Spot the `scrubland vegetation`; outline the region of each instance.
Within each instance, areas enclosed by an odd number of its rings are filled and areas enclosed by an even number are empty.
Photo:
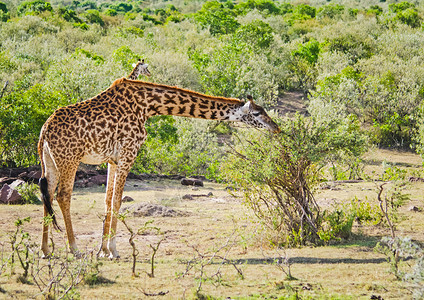
[[[408,286],[407,297],[423,297],[423,250],[416,240],[398,236],[396,226],[404,221],[404,207],[410,199],[420,199],[418,207],[422,215],[422,196],[416,193],[409,197],[407,179],[424,177],[420,168],[406,168],[387,160],[376,170],[365,157],[377,149],[387,149],[424,155],[424,5],[421,1],[367,0],[326,1],[322,0],[290,1],[255,0],[239,1],[77,1],[22,1],[0,0],[0,164],[4,167],[38,165],[36,146],[41,126],[56,108],[89,98],[107,88],[115,79],[129,75],[133,64],[141,57],[148,63],[152,77],[139,79],[181,87],[213,95],[244,99],[249,94],[260,104],[264,106],[281,126],[282,132],[276,135],[217,122],[161,116],[149,119],[146,125],[149,135],[131,171],[138,173],[200,175],[231,186],[235,195],[243,198],[246,206],[260,221],[268,247],[277,249],[309,245],[332,245],[351,239],[354,225],[360,223],[379,230],[378,236],[389,235],[376,248],[388,258],[395,278]],[[76,267],[64,259],[50,266],[49,273],[39,265],[32,265],[33,278],[29,279],[29,257],[36,261],[27,235],[21,228],[26,221],[19,219],[16,224],[15,239],[11,241],[13,255],[17,255],[24,272],[22,282],[34,281],[43,296],[56,297],[77,295],[76,285],[96,281],[101,266],[87,256]],[[338,183],[349,180],[373,185],[373,196],[350,195],[345,204],[329,208],[317,200],[325,182]],[[180,278],[194,271],[199,281],[195,295],[201,297],[202,283],[210,282],[219,285],[222,274],[205,275],[205,268],[212,266],[213,256],[223,264],[231,264],[221,253],[193,247],[195,254]],[[308,111],[290,116],[277,113],[278,104],[288,91],[302,93]],[[280,288],[283,294],[298,298],[298,292],[285,282]],[[58,271],[54,284],[44,285],[42,275]],[[291,280],[298,275],[290,273],[281,257],[275,262]],[[18,264],[2,259],[0,273],[15,274],[4,266]],[[413,257],[410,270],[404,265],[402,258]],[[223,249],[227,249],[235,240],[229,237]],[[74,278],[66,283],[56,278]],[[423,243],[423,235],[413,237]]]

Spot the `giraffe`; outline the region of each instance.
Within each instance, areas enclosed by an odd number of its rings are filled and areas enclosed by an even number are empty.
[[[140,74],[147,75],[145,76],[149,76],[151,75],[149,70],[148,69],[148,64],[144,64],[144,59],[142,60],[138,59],[140,60],[136,63],[138,64],[133,64],[133,69],[129,76],[126,78],[133,80],[137,80]]]
[[[101,245],[98,255],[113,258],[119,257],[116,245],[117,214],[120,208],[123,190],[127,175],[147,134],[144,124],[149,117],[156,115],[170,115],[215,120],[240,121],[252,126],[267,129],[273,132],[279,132],[278,126],[267,114],[263,108],[255,103],[250,95],[246,97],[248,101],[244,102],[238,99],[211,96],[176,87],[122,78],[114,81],[110,87],[93,98],[58,109],[50,116],[41,129],[38,148],[42,169],[42,176],[39,183],[44,205],[44,217],[51,216],[53,225],[57,226],[55,215],[52,205],[54,194],[57,186],[56,199],[62,212],[70,250],[75,255],[79,255],[71,221],[70,203],[75,175],[78,165],[83,163],[96,165],[107,162],[108,170],[105,203],[105,214]],[[48,222],[43,222],[41,247],[44,256],[49,256],[48,237]]]

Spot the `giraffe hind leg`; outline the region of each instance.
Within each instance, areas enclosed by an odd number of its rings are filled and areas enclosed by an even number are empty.
[[[63,217],[65,225],[70,250],[74,255],[79,256],[79,253],[77,248],[76,241],[71,220],[70,208],[71,198],[73,187],[75,175],[78,165],[71,164],[67,164],[65,169],[61,170],[61,175],[57,193],[57,201],[62,212]]]

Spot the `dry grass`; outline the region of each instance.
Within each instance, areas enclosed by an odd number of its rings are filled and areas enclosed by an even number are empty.
[[[161,244],[156,257],[155,278],[148,277],[150,266],[149,261],[152,251],[149,245],[157,242],[160,238],[152,232],[138,237],[135,241],[140,253],[137,265],[138,277],[131,277],[131,248],[128,242],[129,234],[121,223],[118,227],[118,248],[122,258],[116,261],[102,260],[101,275],[115,283],[90,286],[80,284],[77,289],[81,299],[177,299],[192,298],[198,285],[198,277],[202,263],[196,265],[183,277],[178,275],[186,271],[186,262],[202,254],[206,256],[216,253],[216,249],[234,243],[227,255],[224,250],[217,254],[226,257],[227,261],[239,263],[238,268],[243,272],[243,279],[231,264],[221,266],[222,259],[216,259],[213,264],[207,264],[206,257],[202,260],[206,274],[203,279],[208,279],[219,270],[221,275],[221,282],[207,280],[202,283],[202,294],[224,299],[228,297],[235,299],[267,299],[293,295],[295,290],[302,299],[369,299],[373,295],[379,295],[386,299],[410,299],[410,292],[388,272],[389,267],[383,255],[374,252],[373,248],[380,237],[390,233],[386,228],[355,225],[355,238],[340,245],[323,247],[308,247],[286,250],[292,263],[291,273],[297,280],[288,281],[285,275],[271,260],[278,255],[266,241],[260,225],[239,199],[232,198],[221,184],[208,183],[198,190],[181,186],[178,182],[166,181],[154,181],[148,182],[128,181],[125,194],[135,199],[134,203],[124,203],[123,207],[145,202],[166,206],[187,213],[183,216],[173,217],[155,217],[153,225],[160,228],[166,238]],[[80,250],[96,250],[100,243],[102,222],[101,217],[104,210],[104,186],[90,189],[76,189],[72,197],[72,216]],[[22,206],[0,206],[1,243],[8,248],[9,235],[14,229],[13,222],[18,218],[31,217],[31,222],[24,227],[34,241],[39,243],[41,226],[42,206],[26,205]],[[334,203],[348,203],[354,196],[374,202],[377,197],[374,183],[335,184],[332,189],[320,190],[316,196],[320,205],[329,207]],[[411,236],[424,243],[424,221],[423,212],[412,212],[407,209],[412,205],[423,208],[423,193],[424,183],[410,183],[408,190],[412,200],[400,210],[405,219],[398,225],[398,234]],[[368,164],[366,172],[381,172],[381,163],[385,160],[408,170],[419,170],[421,163],[420,158],[409,153],[375,150],[366,157]],[[38,294],[37,286],[15,282],[20,270],[17,266],[17,275],[9,276],[7,268],[0,278],[0,287],[6,291],[0,294],[0,298],[28,299]],[[152,218],[128,216],[127,221],[132,228],[136,229]],[[64,248],[65,239],[62,233],[54,232],[54,240],[57,248]],[[211,191],[214,196],[196,198],[189,200],[182,199],[185,194],[206,194]],[[153,294],[168,292],[163,296],[145,296],[144,292]],[[64,222],[59,217],[59,225]],[[56,202],[53,207],[59,210]]]

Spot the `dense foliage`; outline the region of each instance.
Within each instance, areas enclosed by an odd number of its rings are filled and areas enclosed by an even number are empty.
[[[0,6],[0,164],[28,165],[37,163],[36,144],[40,128],[47,117],[58,107],[91,97],[108,87],[115,79],[129,74],[133,62],[142,57],[149,63],[152,76],[147,80],[178,86],[216,95],[244,98],[248,93],[268,109],[273,107],[286,90],[301,90],[307,99],[309,113],[317,120],[326,122],[332,119],[345,120],[353,117],[361,121],[375,144],[382,147],[411,147],[423,154],[424,142],[422,104],[424,93],[424,44],[423,21],[424,5],[417,1],[328,1],[312,0],[308,2],[263,0],[231,1],[159,1],[150,3],[139,1],[84,1],[44,0],[24,1],[2,0]],[[215,123],[204,125],[193,120],[177,120],[171,117],[148,121],[150,136],[136,161],[135,170],[142,172],[181,172],[185,174],[204,174],[219,178],[218,161],[225,158],[225,150],[217,140],[222,133],[228,134],[235,130]]]

